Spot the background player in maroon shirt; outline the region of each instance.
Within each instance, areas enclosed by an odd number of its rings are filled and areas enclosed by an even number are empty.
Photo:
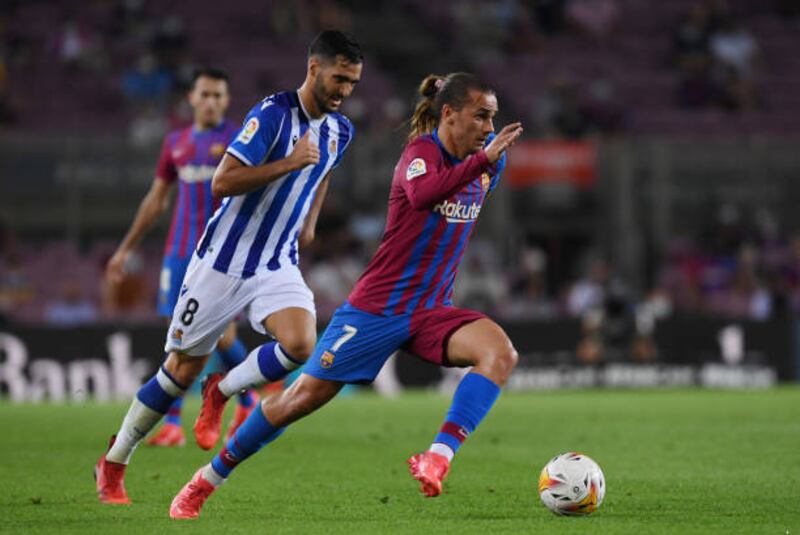
[[[142,200],[129,230],[108,263],[106,274],[112,287],[122,282],[129,257],[147,233],[168,208],[172,190],[177,189],[172,219],[165,247],[163,264],[160,276],[157,309],[159,315],[170,319],[179,296],[184,276],[196,246],[208,220],[221,203],[211,193],[211,179],[227,147],[238,130],[237,126],[224,119],[230,100],[227,74],[217,68],[202,68],[195,72],[188,100],[193,110],[193,124],[170,133],[165,138],[153,181],[148,192]],[[183,398],[177,398],[169,409],[163,427],[148,440],[148,444],[159,446],[181,446],[186,443],[180,419]],[[237,339],[236,326],[232,322],[219,342],[218,355],[228,368],[238,365],[247,355],[246,347]],[[249,391],[242,394],[229,430],[231,434],[247,416],[257,401],[257,394]]]
[[[296,383],[252,413],[211,463],[199,469],[174,499],[170,511],[172,518],[195,518],[207,498],[240,462],[280,435],[287,425],[317,409],[335,396],[344,384],[372,382],[388,357],[400,347],[424,359],[445,366],[473,367],[460,383],[447,416],[430,449],[409,459],[412,476],[421,482],[421,490],[428,496],[438,496],[456,450],[487,414],[516,363],[518,355],[503,329],[482,313],[453,307],[450,298],[458,264],[485,197],[495,184],[505,150],[520,136],[522,129],[518,122],[505,127],[495,138],[493,120],[498,108],[495,92],[471,74],[459,73],[425,78],[420,88],[421,99],[411,121],[412,132],[394,173],[385,232],[377,252],[345,304],[338,309]],[[204,390],[204,410],[210,406]]]

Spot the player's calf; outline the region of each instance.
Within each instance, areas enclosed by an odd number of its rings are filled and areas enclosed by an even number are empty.
[[[342,383],[318,379],[307,374],[302,374],[289,388],[280,394],[268,404],[263,402],[266,417],[276,425],[284,427],[315,411],[333,398],[343,387]]]
[[[212,374],[205,380],[202,393],[202,406],[194,427],[195,437],[199,446],[204,449],[210,449],[218,442],[221,432],[221,422],[226,402],[232,396],[252,386],[280,380],[303,364],[276,342],[271,342],[254,349],[240,365],[230,370],[224,378],[218,374]]]
[[[216,488],[223,483],[240,463],[280,436],[287,425],[325,404],[342,388],[340,383],[320,380],[303,374],[291,387],[272,400],[268,406],[263,402],[252,412],[222,449],[209,464],[197,471],[194,476],[181,490],[172,502],[170,512],[171,518],[196,518],[206,500]]]
[[[131,404],[113,445],[105,457],[110,461],[127,465],[133,452],[144,437],[165,415],[176,398],[180,397],[185,393],[186,387],[167,371],[166,367],[162,366],[154,376],[140,388]]]
[[[218,387],[221,393],[227,398],[248,388],[266,383],[278,381],[302,365],[307,357],[297,357],[281,344],[274,342],[270,342],[253,350],[242,363],[228,372]]]
[[[473,365],[472,371],[464,376],[454,394],[452,403],[443,423],[428,451],[446,460],[449,470],[449,464],[463,443],[475,430],[491,409],[499,395],[501,387],[509,377],[518,360],[518,355],[504,331],[496,324],[487,319],[469,324],[455,332],[448,343],[448,357],[451,362],[464,366]],[[423,492],[428,496],[435,496],[441,491],[435,482],[437,469],[428,467],[427,472],[419,470],[415,473],[412,463],[412,475],[421,482]],[[429,463],[434,466],[438,463],[428,459]]]
[[[128,500],[124,488],[124,471],[135,449],[143,439],[164,416],[168,411],[173,402],[184,394],[186,389],[185,385],[190,383],[203,367],[205,358],[192,358],[194,362],[188,362],[189,357],[173,353],[155,375],[140,388],[133,400],[118,432],[108,451],[99,461],[96,469],[97,488],[100,500],[109,503],[115,503],[114,495],[121,500]],[[189,383],[183,383],[173,375],[176,370],[184,381],[188,379]]]

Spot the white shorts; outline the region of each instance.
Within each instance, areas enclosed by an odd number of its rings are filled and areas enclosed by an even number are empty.
[[[294,265],[283,266],[277,271],[261,272],[247,279],[243,279],[213,270],[211,261],[201,259],[194,254],[187,269],[171,321],[165,346],[165,352],[175,351],[192,356],[204,356],[211,353],[230,322],[249,305],[248,317],[254,330],[263,334],[267,334],[262,322],[272,313],[291,307],[303,308],[316,317],[313,295],[304,280],[298,267]]]

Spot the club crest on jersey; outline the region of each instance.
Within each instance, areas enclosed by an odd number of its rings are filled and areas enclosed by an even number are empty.
[[[329,352],[330,351],[325,351],[320,359],[320,364],[322,368],[328,369],[332,367],[335,355]]]
[[[179,329],[174,329],[172,333],[172,338],[174,343],[179,346],[182,342],[183,334],[184,334],[182,330],[178,328]]]
[[[253,117],[247,122],[241,132],[237,138],[239,142],[246,144],[250,142],[259,128],[260,124],[257,118]]]
[[[328,144],[328,150],[329,154],[336,154],[338,145],[337,140],[336,138],[331,138]]]
[[[491,176],[487,173],[483,173],[481,176],[481,182],[482,188],[484,192],[488,191],[489,188],[491,184]]]
[[[426,173],[427,171],[425,160],[421,158],[416,158],[411,161],[407,169],[406,174],[406,180],[411,180]]]
[[[221,143],[215,143],[211,145],[209,151],[209,155],[214,158],[218,158],[221,157],[225,150],[225,146]]]

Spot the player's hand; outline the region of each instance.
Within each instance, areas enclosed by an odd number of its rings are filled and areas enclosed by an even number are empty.
[[[130,253],[127,251],[117,251],[109,260],[106,267],[106,278],[113,286],[121,283],[125,276],[125,267]]]
[[[309,165],[314,165],[320,162],[320,152],[318,146],[310,142],[310,128],[306,132],[295,145],[289,157],[292,162],[292,168],[296,170],[301,169]]]
[[[484,150],[490,163],[494,163],[498,161],[506,150],[519,138],[523,131],[522,125],[519,121],[508,125],[503,128],[489,144]]]

